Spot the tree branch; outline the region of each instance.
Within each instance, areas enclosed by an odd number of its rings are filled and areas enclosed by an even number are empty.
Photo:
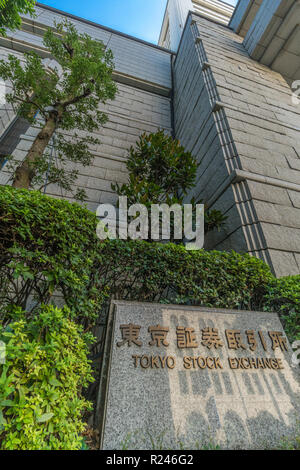
[[[73,58],[74,54],[74,49],[69,46],[68,44],[63,41],[62,40],[62,44],[66,51],[67,51],[71,58]]]

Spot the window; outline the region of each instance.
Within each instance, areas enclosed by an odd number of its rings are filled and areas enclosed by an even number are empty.
[[[31,125],[24,119],[17,116],[8,128],[3,134],[0,138],[0,171],[5,164],[7,160],[7,155],[12,155],[14,151],[17,147],[20,141],[22,135],[26,133],[26,132]]]

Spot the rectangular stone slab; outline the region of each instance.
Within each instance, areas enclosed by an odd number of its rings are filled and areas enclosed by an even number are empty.
[[[270,448],[278,446],[283,438],[295,436],[300,415],[300,392],[299,367],[292,364],[293,351],[286,338],[278,315],[274,313],[213,309],[148,303],[112,302],[97,409],[98,417],[102,431],[101,448],[111,450],[122,449],[195,449],[209,446],[234,449],[251,449]]]

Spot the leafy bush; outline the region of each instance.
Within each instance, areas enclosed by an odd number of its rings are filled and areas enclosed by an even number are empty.
[[[284,324],[285,330],[291,341],[300,340],[300,275],[296,276],[290,276],[278,279],[273,279],[268,286],[267,291],[263,299],[263,309],[269,311],[274,311],[279,313]]]
[[[87,338],[82,331],[90,329],[103,312],[103,300],[109,296],[126,300],[153,301],[212,307],[279,311],[290,340],[299,338],[300,292],[300,276],[276,279],[262,261],[248,255],[213,251],[188,251],[181,245],[116,240],[101,242],[96,235],[97,217],[77,204],[44,196],[38,192],[0,187],[0,323],[0,340],[7,344],[7,362],[0,373],[0,449],[75,449],[84,447],[80,434],[84,428],[81,418],[83,412],[90,405],[81,397],[81,389],[91,381],[91,368],[87,358]],[[62,310],[46,305],[59,298],[66,305]]]
[[[129,205],[138,204],[143,204],[150,210],[152,204],[160,204],[165,203],[171,206],[175,204],[183,205],[189,203],[193,205],[195,219],[195,204],[203,201],[195,201],[194,198],[189,202],[186,200],[187,192],[195,186],[198,165],[196,160],[190,152],[186,151],[179,141],[166,134],[162,129],[156,132],[148,134],[143,133],[137,142],[135,147],[130,148],[128,158],[126,164],[129,175],[129,183],[121,185],[112,184],[112,189],[116,191],[118,195],[127,197]],[[220,229],[227,217],[223,216],[221,212],[216,210],[209,211],[207,210],[204,215],[205,223],[205,233],[216,228]],[[149,215],[149,227],[151,227],[151,218]],[[149,240],[151,231],[149,230]]]
[[[100,242],[96,235],[97,217],[77,204],[44,196],[37,192],[1,187],[0,192],[0,317],[3,323],[10,321],[9,312],[12,306],[19,306],[23,311],[27,308],[26,318],[31,318],[41,304],[50,302],[55,294],[59,294],[70,310],[72,318],[87,330],[99,316],[106,295],[126,300],[169,302],[215,307],[279,311],[292,339],[299,333],[300,295],[300,276],[277,279],[272,275],[269,267],[259,260],[246,254],[199,250],[190,252],[180,245],[117,240]],[[29,308],[30,298],[34,298],[33,307]]]
[[[269,267],[260,260],[247,254],[242,255],[235,252],[204,251],[187,251],[184,247],[172,244],[153,244],[142,241],[126,241],[117,240],[104,242],[101,246],[101,264],[100,268],[102,285],[109,287],[110,295],[120,299],[142,301],[150,301],[222,308],[255,310],[275,312],[279,314],[288,337],[291,342],[300,338],[300,275],[277,279],[272,274]]]
[[[57,450],[61,449],[72,450],[80,449],[82,445],[82,439],[80,435],[85,428],[82,418],[83,412],[90,408],[90,404],[81,396],[82,387],[86,387],[92,380],[90,363],[87,359],[88,347],[87,342],[91,340],[90,336],[83,337],[81,328],[70,320],[70,311],[66,308],[61,310],[51,306],[41,306],[38,317],[28,322],[24,320],[24,312],[17,307],[14,311],[15,320],[8,328],[0,327],[0,339],[6,343],[6,363],[3,367],[0,379],[0,449],[25,450]]]
[[[118,184],[112,186],[120,194],[128,197],[128,202],[130,205],[136,203],[146,204],[165,202],[171,205],[177,201],[180,191],[185,195],[194,185],[197,169],[197,163],[195,158],[181,146],[179,141],[174,139],[161,130],[154,133],[146,134],[142,134],[136,144],[136,147],[131,147],[126,165],[130,176],[129,184],[125,184],[120,187]]]
[[[228,253],[224,252],[199,250],[191,252],[187,251],[184,247],[171,244],[148,243],[143,241],[127,241],[115,240],[103,243],[101,247],[102,263],[100,267],[103,286],[109,286],[111,295],[126,300],[158,301],[226,308],[251,308],[261,296],[263,288],[272,278],[269,268],[261,261],[247,254],[241,255],[234,252]]]
[[[53,60],[46,65],[40,55],[33,51],[24,53],[22,61],[15,55],[9,54],[6,60],[0,60],[0,76],[11,83],[11,88],[5,96],[5,102],[10,103],[14,109],[18,109],[18,115],[39,129],[25,157],[21,162],[9,155],[10,164],[8,168],[12,173],[12,185],[17,188],[42,188],[54,183],[80,201],[87,197],[83,189],[74,191],[74,182],[78,176],[78,165],[90,166],[94,156],[90,150],[92,146],[99,145],[100,141],[94,136],[100,127],[108,121],[108,115],[99,109],[109,100],[113,100],[117,91],[116,83],[113,81],[112,74],[114,68],[112,51],[100,40],[95,40],[87,34],[81,34],[72,22],[66,19],[60,23],[55,21],[52,27],[47,28],[43,38],[43,47]],[[52,147],[50,155],[47,148],[51,143]],[[52,151],[55,151],[55,158],[52,158]],[[9,3],[16,3],[16,0],[10,0]]]
[[[63,303],[70,308],[73,319],[82,324],[87,329],[99,315],[104,295],[104,291],[98,288],[98,264],[96,263],[99,244],[95,229],[97,220],[95,215],[76,204],[71,204],[67,201],[50,198],[36,191],[18,190],[8,187],[1,187],[0,193],[0,320],[3,324],[8,321],[10,309],[15,306],[21,307],[23,311],[27,310],[26,317],[32,317],[39,305],[49,303],[55,294],[61,298]]]
[[[0,35],[6,36],[6,28],[13,30],[20,28],[22,20],[20,14],[30,14],[31,17],[34,17],[34,6],[36,2],[35,0],[1,0],[0,3],[1,10],[0,11]]]

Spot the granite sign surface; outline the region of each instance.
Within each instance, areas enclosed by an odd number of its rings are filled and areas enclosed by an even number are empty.
[[[182,448],[193,449],[218,446],[231,449],[270,448],[278,446],[282,439],[294,436],[298,429],[300,416],[300,392],[299,367],[293,367],[291,358],[293,351],[288,342],[277,314],[270,313],[224,310],[170,305],[123,302],[112,302],[98,404],[98,412],[102,436],[101,449],[177,449]]]

